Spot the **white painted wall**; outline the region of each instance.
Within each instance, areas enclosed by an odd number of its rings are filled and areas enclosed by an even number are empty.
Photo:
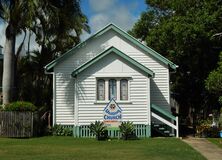
[[[155,72],[155,78],[150,80],[150,91],[151,89],[150,97],[151,97],[150,101],[166,110],[170,110],[169,103],[169,73],[168,66],[157,60],[151,56],[146,55],[143,50],[134,45],[126,39],[120,36],[119,34],[112,30],[111,30],[98,37],[94,38],[86,43],[86,44],[77,50],[71,56],[67,57],[62,61],[54,67],[56,83],[55,93],[56,101],[55,108],[56,106],[56,123],[67,124],[73,124],[74,122],[74,81],[70,76],[73,70],[77,67],[91,59],[91,58],[112,46],[116,47],[118,49],[132,58],[133,58],[150,69]],[[138,88],[144,88],[145,82],[138,74],[133,77],[139,80],[131,85],[132,96],[139,97],[135,102],[135,104],[144,102],[142,97],[145,92],[139,91],[138,92]],[[95,85],[95,77],[91,76],[88,80],[81,82],[86,84],[87,91],[88,95],[95,98],[95,91],[89,86]],[[87,107],[88,103],[92,104],[91,103],[92,99],[86,103],[82,104],[83,102],[79,102],[80,105],[84,105]],[[84,119],[79,118],[82,120],[81,123],[84,123]],[[105,105],[98,105],[100,108]],[[140,108],[138,108],[138,112],[141,112]],[[126,71],[124,74],[128,74]],[[88,115],[82,115],[86,117]],[[134,99],[131,100],[134,101]]]
[[[129,66],[120,58],[117,55],[111,54],[106,57],[99,61],[99,62],[80,74],[78,77],[78,125],[87,125],[97,120],[103,121],[103,110],[107,103],[96,103],[96,83],[97,77],[105,77],[116,78],[115,74],[122,75],[126,75],[129,79],[130,98],[129,102],[123,103],[117,99],[117,102],[122,109],[122,113],[123,121],[132,121],[136,124],[149,124],[147,119],[148,115],[148,109],[147,88],[143,86],[148,86],[147,81],[147,77],[137,71],[133,66]],[[120,77],[116,80],[121,79]]]
[[[55,123],[70,125],[73,125],[74,123],[74,80],[75,79],[71,78],[71,75],[59,72],[55,72],[55,86],[56,84],[55,91],[55,106],[53,106],[57,109],[55,110],[56,114]]]

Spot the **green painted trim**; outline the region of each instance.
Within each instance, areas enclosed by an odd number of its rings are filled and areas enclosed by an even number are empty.
[[[92,36],[90,37],[86,40],[80,43],[68,51],[64,53],[64,54],[51,62],[44,67],[46,71],[49,71],[58,63],[71,54],[75,53],[75,50],[79,48],[83,47],[91,40],[100,36],[109,30],[112,29],[131,42],[142,49],[146,52],[146,54],[150,55],[167,65],[168,65],[173,69],[175,70],[178,66],[166,58],[161,55],[160,54],[149,47],[145,45],[144,45],[135,38],[127,33],[128,32],[125,32],[121,29],[115,25],[113,24],[109,24],[101,30],[96,33]]]
[[[151,127],[150,125],[138,124],[133,126],[135,127],[135,132],[138,138],[142,138],[151,137]],[[89,134],[85,131],[88,129],[86,128],[90,126],[88,124],[87,126],[83,127],[85,126],[72,126],[73,130],[73,137],[78,138],[94,138],[96,137]],[[108,135],[112,138],[120,138],[121,136],[121,134],[119,128],[115,128],[109,129],[111,128],[107,128],[108,132]]]
[[[146,125],[146,137],[151,137],[151,126],[150,125]]]
[[[76,129],[74,125],[73,128],[73,137],[76,137]]]
[[[106,56],[111,53],[114,53],[119,56],[125,60],[129,63],[136,67],[146,74],[148,74],[148,76],[154,77],[154,72],[143,65],[136,61],[119,50],[114,47],[110,47],[110,48],[97,55],[97,56],[87,62],[74,70],[71,75],[74,77],[75,77],[80,73],[92,65],[97,63],[100,60]]]
[[[73,137],[77,138],[80,137],[79,132],[80,129],[79,126],[73,126]]]
[[[152,104],[151,103],[151,108],[155,110],[168,117],[169,118],[173,119],[171,120],[176,120],[176,117],[175,117],[168,112],[162,109],[156,105]]]

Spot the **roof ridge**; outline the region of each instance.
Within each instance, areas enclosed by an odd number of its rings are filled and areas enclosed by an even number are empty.
[[[103,28],[98,31],[90,37],[88,38],[84,41],[80,43],[74,47],[67,51],[61,56],[57,58],[45,66],[44,67],[46,71],[48,71],[54,67],[57,63],[70,54],[71,54],[71,52],[81,47],[82,47],[82,45],[86,43],[92,39],[97,37],[103,34],[109,30],[112,29],[127,39],[132,43],[144,50],[145,52],[146,53],[152,56],[160,61],[165,64],[170,66],[171,68],[176,69],[178,66],[160,54],[151,48],[143,44],[134,37],[126,32],[124,31],[113,23],[110,23]]]

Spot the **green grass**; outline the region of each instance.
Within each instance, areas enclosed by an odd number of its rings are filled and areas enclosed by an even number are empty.
[[[198,153],[185,143],[178,139],[172,138],[153,138],[140,140],[126,141],[119,140],[105,141],[97,141],[93,139],[77,139],[70,137],[41,137],[43,138],[19,139],[0,138],[0,159],[5,160],[68,160],[104,160],[108,159],[115,160],[177,160],[205,160],[205,158]]]
[[[209,141],[215,144],[221,148],[222,148],[222,138],[208,138]]]

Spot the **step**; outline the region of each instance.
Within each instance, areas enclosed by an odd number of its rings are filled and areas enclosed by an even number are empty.
[[[174,133],[170,133],[169,136],[171,137],[175,137],[175,134]]]
[[[157,124],[152,125],[155,127],[159,127],[161,125]]]
[[[171,132],[169,130],[165,130],[164,133],[169,134]]]
[[[162,128],[157,128],[160,130],[165,130],[165,128],[161,127]]]

